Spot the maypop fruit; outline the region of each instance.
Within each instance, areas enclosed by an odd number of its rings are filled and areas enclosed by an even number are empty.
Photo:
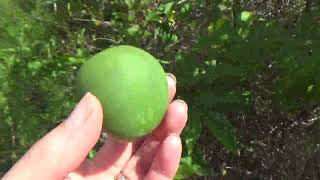
[[[86,92],[90,92],[98,98],[102,106],[104,119],[103,122],[103,127],[109,134],[122,139],[131,140],[142,137],[152,132],[160,123],[166,111],[168,104],[168,87],[166,75],[160,63],[151,55],[147,52],[139,48],[127,45],[121,45],[115,47],[109,48],[93,56],[81,66],[76,78],[76,88],[82,97]]]

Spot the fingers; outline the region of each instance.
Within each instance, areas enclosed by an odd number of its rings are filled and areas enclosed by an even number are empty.
[[[63,179],[67,173],[77,168],[86,157],[91,148],[96,144],[100,134],[102,126],[102,117],[103,115],[101,106],[98,100],[94,96],[89,93],[87,93],[82,99],[75,109],[66,120],[37,142],[21,159],[8,173],[3,179],[22,179],[26,180],[30,179],[44,179],[48,180]]]
[[[161,143],[157,140],[152,139],[148,139],[137,151],[130,159],[121,172],[122,174],[131,180],[138,180],[143,178],[147,173],[151,165],[153,159],[158,148],[160,144]]]
[[[110,137],[107,141],[101,148],[92,162],[89,161],[82,165],[81,171],[85,171],[86,176],[95,177],[100,177],[106,174],[113,176],[115,176],[120,173],[120,172],[124,167],[132,155],[143,141],[143,139],[135,142],[125,142],[112,137]],[[176,79],[174,75],[167,73],[167,77],[169,96],[169,101],[172,101],[176,92]]]
[[[99,179],[99,177],[103,177],[107,175],[111,177],[116,175],[121,171],[132,154],[134,144],[132,142],[128,142],[122,141],[112,137],[110,137],[107,141],[101,148],[95,157],[92,161],[88,161],[84,164],[79,173],[83,174],[84,176],[89,177],[93,179]]]
[[[164,119],[158,128],[154,131],[153,136],[155,138],[159,140],[162,140],[169,135],[169,134],[174,133],[179,135],[182,131],[184,127],[186,124],[188,117],[188,107],[186,103],[182,100],[176,100],[170,104],[167,112]]]
[[[184,127],[186,123],[187,119],[187,106],[185,102],[181,100],[177,100],[169,105],[169,108],[166,116],[159,128],[155,131],[153,135],[147,138],[137,151],[130,159],[126,165],[122,172],[125,176],[132,180],[136,180],[140,179],[146,175],[153,160],[154,160],[154,156],[158,149],[160,144],[165,138],[171,134],[175,134],[179,135]]]
[[[176,173],[179,166],[180,159],[181,157],[182,147],[180,138],[176,135],[170,135],[165,139],[160,147],[160,148],[156,155],[149,171],[145,177],[144,179],[147,180],[172,180],[174,177]]]

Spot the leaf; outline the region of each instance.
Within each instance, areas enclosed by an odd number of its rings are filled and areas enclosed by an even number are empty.
[[[181,8],[180,13],[186,15],[187,15],[191,12],[192,6],[190,2],[189,3],[185,3]]]
[[[0,27],[0,49],[14,48],[15,47],[17,43],[15,39],[14,38],[10,36],[10,34],[5,31],[7,30],[5,30]]]
[[[251,20],[253,16],[253,13],[248,11],[243,11],[241,14],[241,21],[247,22]]]
[[[130,10],[131,9],[133,8],[135,4],[135,0],[125,0],[125,2]]]
[[[150,4],[151,2],[152,4],[152,0],[140,0],[140,6],[146,6]]]
[[[145,16],[146,21],[159,21],[161,19],[160,15],[158,11],[151,11],[151,13],[150,11],[146,17]]]
[[[312,84],[308,86],[307,91],[308,94],[312,92],[314,88],[314,84]]]
[[[208,114],[208,118],[206,122],[209,130],[219,141],[224,147],[233,152],[236,152],[238,145],[236,139],[235,129],[234,128],[229,121],[225,115],[225,114],[217,112],[211,112]]]
[[[129,10],[128,15],[128,21],[130,22],[134,21],[136,17],[135,12],[134,10]]]
[[[183,133],[183,138],[184,142],[186,145],[186,151],[188,155],[194,154],[193,153],[195,147],[198,142],[199,138],[202,131],[202,125],[200,119],[201,110],[191,109],[189,110],[193,113],[190,113],[190,117]]]
[[[0,91],[0,108],[4,107],[5,103],[6,103],[6,99],[3,93],[3,92]],[[3,83],[4,80],[0,79]],[[1,79],[1,75],[0,73],[0,77]]]
[[[180,180],[181,179],[185,179],[190,177],[194,175],[200,176],[204,176],[208,174],[208,170],[204,167],[196,162],[194,160],[191,156],[186,156],[188,157],[183,157],[180,162],[180,166],[179,166],[178,170],[174,179]]]
[[[176,174],[175,179],[185,179],[195,174],[192,164],[192,160],[191,157],[184,157],[186,158],[182,158],[180,162],[180,165]]]
[[[40,60],[36,60],[38,61],[33,61],[28,63],[27,67],[29,71],[30,71],[32,75],[34,75],[40,70],[43,65]]]
[[[172,11],[173,3],[174,2],[171,2],[166,4],[165,3],[163,12],[166,16],[167,15]]]
[[[96,155],[97,152],[95,150],[91,150],[88,155],[89,160],[90,159],[93,159]]]
[[[131,36],[133,36],[140,30],[140,26],[137,24],[133,24],[132,26],[127,29],[128,34]]]
[[[212,92],[212,89],[207,90],[202,90],[201,94],[196,97],[195,99],[196,101],[201,107],[209,109],[213,109],[217,111],[229,112],[238,111],[245,111],[248,107],[249,105],[247,101],[247,97],[241,94],[242,92],[240,94],[232,93],[227,93],[224,91],[229,91],[228,86],[222,87],[220,86],[215,88],[215,92]],[[222,93],[218,92],[220,91],[224,92]]]

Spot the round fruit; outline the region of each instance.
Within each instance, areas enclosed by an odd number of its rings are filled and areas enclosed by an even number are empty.
[[[119,45],[105,50],[95,55],[82,65],[77,75],[77,88],[83,96],[86,92],[90,92],[98,98],[102,105],[104,117],[104,129],[110,134],[119,138],[128,140],[132,140],[146,135],[153,131],[160,123],[164,115],[168,105],[168,87],[165,73],[161,65],[152,55],[141,49],[127,45]]]

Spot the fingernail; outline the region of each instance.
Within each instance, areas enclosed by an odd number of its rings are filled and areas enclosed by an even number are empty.
[[[179,103],[183,109],[184,110],[188,110],[188,106],[186,102],[184,100],[178,99],[179,100],[175,100],[175,102]]]
[[[93,102],[92,99],[92,94],[90,93],[86,93],[86,94],[77,105],[70,115],[66,120],[65,123],[72,128],[80,127],[84,123],[91,113],[93,109],[92,110],[92,106],[91,106]]]
[[[175,85],[177,80],[176,79],[176,78],[173,74],[169,73],[167,73],[167,76],[169,85]]]

